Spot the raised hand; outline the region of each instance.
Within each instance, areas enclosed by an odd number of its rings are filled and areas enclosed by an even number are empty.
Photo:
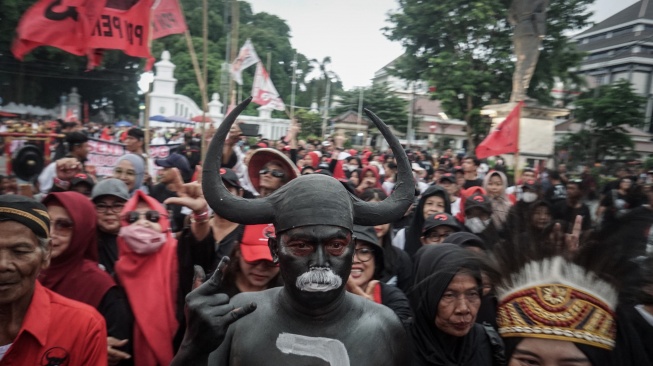
[[[178,197],[173,197],[166,199],[163,203],[167,205],[170,204],[175,204],[187,207],[196,213],[202,213],[208,209],[208,205],[203,195],[201,183],[197,181],[189,183],[184,183],[178,168],[173,168],[175,177],[172,183],[172,187],[177,194]]]
[[[565,245],[567,249],[570,253],[576,253],[579,248],[579,241],[582,228],[582,224],[583,218],[581,215],[577,215],[575,219],[574,226],[573,226],[571,234],[565,234]]]
[[[369,300],[374,301],[374,290],[377,285],[380,282],[376,280],[369,281],[365,290],[356,284],[350,279],[346,282],[346,290],[353,294],[358,295]]]
[[[81,163],[75,158],[63,158],[56,161],[56,174],[57,178],[63,181],[69,181],[81,172]]]
[[[243,307],[237,308],[229,304],[229,297],[225,294],[219,293],[225,270],[229,261],[229,257],[223,257],[211,278],[186,296],[187,326],[181,348],[171,365],[187,365],[192,361],[208,358],[209,354],[221,345],[226,335],[229,325],[256,310],[256,303],[251,303]]]

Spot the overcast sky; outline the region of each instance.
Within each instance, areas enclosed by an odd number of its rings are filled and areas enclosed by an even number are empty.
[[[326,56],[332,57],[331,70],[340,76],[346,89],[357,86],[370,85],[374,73],[402,53],[402,46],[397,42],[390,42],[380,29],[387,25],[386,20],[388,12],[397,9],[396,0],[247,0],[252,4],[253,12],[267,12],[276,15],[285,20],[291,29],[291,42],[294,48],[309,58],[321,59]],[[593,7],[594,15],[593,20],[597,23],[634,3],[638,0],[596,0]]]

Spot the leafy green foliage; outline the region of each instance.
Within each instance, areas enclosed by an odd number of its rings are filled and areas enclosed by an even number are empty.
[[[363,88],[363,107],[372,111],[387,124],[393,126],[399,130],[406,131],[407,117],[407,102],[393,93],[386,84],[375,84],[369,87]],[[342,99],[342,105],[335,110],[337,114],[343,113],[349,110],[359,111],[358,109],[361,93],[361,88],[355,88],[348,91],[343,91],[340,95]]]
[[[295,117],[297,121],[301,126],[301,130],[299,134],[299,138],[315,138],[322,135],[322,119],[320,115],[309,111],[304,109],[295,109]]]
[[[106,51],[102,66],[92,71],[86,71],[86,59],[49,47],[41,47],[28,54],[22,63],[13,58],[10,49],[19,19],[36,0],[4,0],[0,19],[0,96],[5,100],[52,107],[59,103],[62,93],[69,93],[72,87],[77,87],[85,101],[112,100],[116,111],[116,118],[135,120],[138,113],[138,104],[144,99],[139,93],[137,82],[143,69],[144,60],[126,56],[120,51]],[[290,44],[290,28],[282,18],[266,13],[254,13],[249,3],[239,0],[239,47],[250,37],[263,63],[267,65],[270,54],[269,72],[272,80],[285,103],[289,106],[291,97],[292,62],[296,52]],[[228,40],[229,18],[224,14],[230,14],[224,0],[208,0],[208,10],[209,32],[208,39],[207,82],[209,98],[213,92],[219,92],[223,103],[228,104],[227,90],[229,77],[224,68]],[[172,60],[176,65],[177,93],[187,95],[201,107],[201,97],[195,73],[185,39],[183,35],[171,35],[152,42],[152,55],[158,59],[164,50],[170,51]],[[324,72],[312,80],[306,80],[316,64],[301,53],[297,53],[297,89],[296,106],[309,107],[312,100],[322,104],[326,84],[325,73],[328,62],[324,63]],[[202,68],[202,0],[182,0],[181,3],[199,63]],[[242,99],[250,95],[255,67],[250,67],[243,72]],[[251,104],[243,114],[256,115],[258,106]],[[339,81],[331,84],[332,95],[343,88]],[[285,113],[275,111],[273,117],[285,117]]]
[[[393,25],[385,29],[387,38],[402,42],[406,52],[395,65],[394,74],[409,80],[428,80],[437,90],[430,96],[441,101],[444,109],[450,117],[461,119],[467,122],[468,149],[472,152],[481,135],[486,134],[489,127],[480,116],[480,110],[484,105],[507,101],[510,96],[514,64],[512,52],[512,28],[507,20],[511,0],[479,0],[462,2],[455,0],[427,1],[415,0],[399,0],[400,10],[390,15],[389,20]],[[594,0],[552,0],[546,21],[548,26],[536,72],[528,94],[543,103],[550,103],[549,91],[555,76],[567,81],[571,77],[567,70],[579,62],[581,55],[570,46],[564,32],[586,26],[589,13],[586,8]]]
[[[577,109],[575,111],[576,122],[584,124],[583,129],[577,133],[568,135],[559,146],[574,150],[575,154],[584,158],[586,162],[601,161],[607,157],[618,158],[623,158],[631,155],[634,144],[624,126],[639,127],[643,126],[645,98],[638,95],[632,88],[630,83],[626,81],[621,81],[614,84],[602,86],[596,89],[581,94],[576,102]]]

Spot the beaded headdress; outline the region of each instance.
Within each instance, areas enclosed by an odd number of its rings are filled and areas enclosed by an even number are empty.
[[[505,337],[522,337],[552,339],[581,343],[604,349],[614,349],[616,334],[615,309],[618,297],[617,291],[609,284],[593,273],[560,257],[554,257],[528,263],[519,271],[504,280],[503,285],[497,288],[499,303],[497,318],[500,336]]]

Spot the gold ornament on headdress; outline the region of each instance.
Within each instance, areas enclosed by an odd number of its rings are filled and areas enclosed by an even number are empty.
[[[614,349],[616,335],[615,310],[617,299],[616,291],[608,284],[592,273],[586,271],[581,267],[566,261],[560,257],[529,263],[518,273],[512,276],[512,283],[499,289],[498,327],[502,337],[522,337],[551,339],[581,343],[604,349]]]

